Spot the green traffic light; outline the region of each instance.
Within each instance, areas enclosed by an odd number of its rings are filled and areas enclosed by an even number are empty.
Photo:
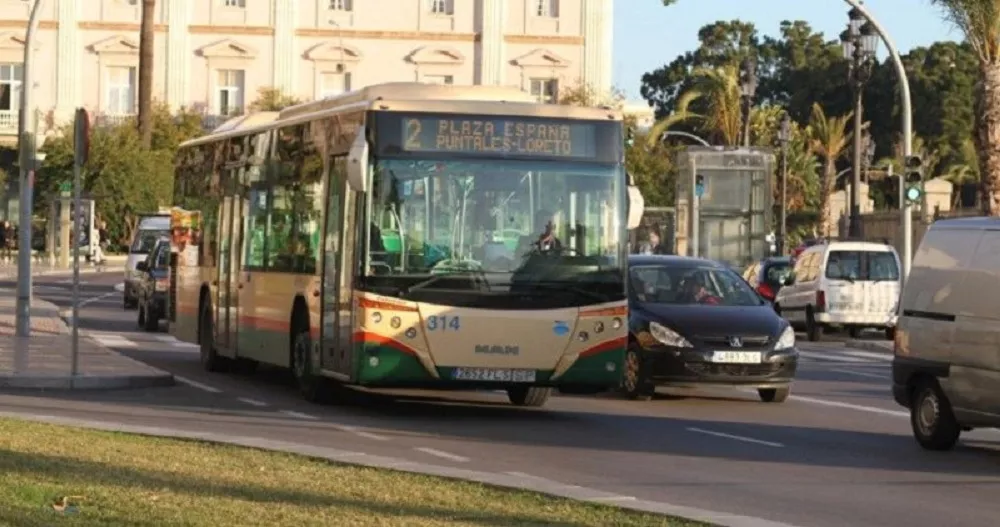
[[[916,201],[920,199],[922,193],[920,189],[916,186],[912,186],[906,189],[906,199],[910,201]]]

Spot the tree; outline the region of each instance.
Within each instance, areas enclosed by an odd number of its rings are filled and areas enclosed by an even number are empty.
[[[652,137],[657,137],[674,125],[684,122],[694,122],[697,130],[711,142],[728,146],[733,146],[739,143],[743,126],[743,111],[738,73],[735,67],[730,64],[716,68],[698,67],[692,73],[692,82],[686,90],[678,99],[675,112],[656,124],[650,132]],[[703,100],[704,113],[696,113],[691,110],[692,105]]]
[[[279,88],[269,87],[263,87],[258,90],[257,99],[250,105],[249,109],[254,112],[271,111],[280,111],[285,108],[299,104],[301,101],[294,97],[286,94]]]
[[[983,212],[988,215],[1000,215],[1000,4],[993,0],[931,0],[932,4],[940,6],[948,19],[962,31],[977,57],[979,65],[979,81],[976,86],[975,109],[975,131],[974,138],[979,156],[980,175]]]
[[[142,8],[140,32],[140,47],[138,89],[138,129],[143,149],[147,150],[151,148],[153,123],[151,114],[152,108],[152,102],[153,76],[155,67],[154,60],[155,35],[154,14],[157,0],[142,0]]]
[[[809,126],[811,131],[810,146],[812,151],[823,159],[823,171],[820,179],[819,200],[819,213],[820,235],[827,238],[832,235],[832,225],[830,221],[830,198],[835,190],[836,182],[836,162],[845,152],[853,136],[847,125],[853,116],[853,111],[839,117],[828,117],[822,107],[817,102],[813,107]]]

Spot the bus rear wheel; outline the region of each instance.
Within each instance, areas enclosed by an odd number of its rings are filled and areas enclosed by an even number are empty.
[[[552,388],[544,387],[513,387],[507,389],[508,397],[511,403],[517,406],[540,407],[546,403],[552,392]]]

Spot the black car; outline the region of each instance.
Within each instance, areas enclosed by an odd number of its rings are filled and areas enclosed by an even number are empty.
[[[136,267],[138,278],[135,288],[135,293],[138,305],[137,323],[141,329],[152,332],[159,330],[159,322],[166,316],[166,297],[168,286],[168,269],[171,247],[168,239],[160,239],[144,260],[139,262]]]
[[[621,390],[631,399],[650,399],[658,385],[679,387],[734,386],[756,388],[762,401],[779,403],[787,399],[797,369],[798,359],[794,330],[735,272],[722,264],[707,260],[677,256],[634,255],[629,257],[629,310],[630,340]]]
[[[787,277],[792,271],[791,257],[770,257],[750,265],[743,273],[743,278],[756,290],[759,295],[772,303],[778,291],[783,285]]]

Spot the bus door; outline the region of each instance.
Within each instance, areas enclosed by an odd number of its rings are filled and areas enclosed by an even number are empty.
[[[228,296],[230,301],[227,305],[226,320],[226,326],[227,330],[226,341],[231,349],[238,349],[239,315],[241,306],[240,289],[240,272],[242,264],[243,248],[243,221],[246,211],[246,201],[239,196],[234,196],[231,202],[231,221],[229,229],[229,243],[226,249],[229,253],[228,279],[224,284],[227,289]],[[224,285],[220,282],[220,288]]]
[[[232,272],[234,257],[238,251],[233,252],[233,231],[232,227],[233,205],[233,197],[227,196],[221,201],[218,219],[218,249],[216,285],[216,298],[213,303],[216,307],[216,342],[219,347],[232,350],[236,342],[230,339],[232,331],[230,313],[235,302],[235,292],[232,286],[234,276]]]
[[[346,247],[341,239],[345,216],[344,205],[346,178],[346,157],[340,156],[333,159],[333,168],[330,172],[330,178],[326,187],[327,197],[323,249],[321,364],[322,368],[350,376],[353,353],[350,344],[350,328],[343,328],[345,318],[342,310],[350,308],[350,287],[342,287],[344,275],[343,265],[351,255],[345,255],[342,248]],[[349,314],[345,320],[351,320]]]

